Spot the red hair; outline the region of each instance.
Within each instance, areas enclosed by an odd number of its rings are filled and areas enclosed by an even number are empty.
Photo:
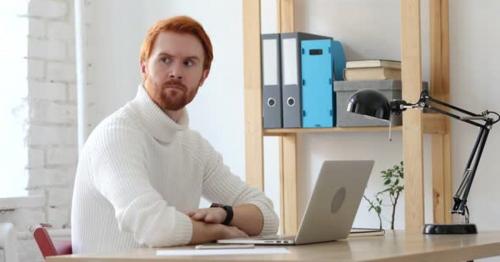
[[[203,47],[205,55],[203,66],[204,69],[210,69],[211,63],[213,59],[213,51],[211,42],[207,34],[199,22],[187,16],[176,16],[170,18],[157,21],[148,31],[146,36],[142,44],[140,52],[140,61],[143,62],[150,58],[154,43],[159,33],[168,31],[178,33],[191,34],[199,39]]]

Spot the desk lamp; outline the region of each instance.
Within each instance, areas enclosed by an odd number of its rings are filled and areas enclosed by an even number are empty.
[[[469,124],[479,127],[480,131],[466,165],[462,180],[458,189],[452,198],[454,202],[451,213],[464,216],[465,220],[465,224],[426,224],[424,227],[424,234],[477,234],[477,229],[474,224],[469,223],[469,211],[467,205],[467,200],[472,183],[489,133],[493,125],[500,121],[500,114],[487,110],[479,114],[476,114],[433,98],[429,94],[427,90],[423,90],[418,101],[414,104],[401,100],[394,100],[389,102],[383,94],[377,91],[368,89],[364,89],[359,91],[352,95],[348,102],[347,111],[369,117],[390,121],[391,114],[399,114],[407,109],[419,108],[443,114]],[[463,115],[453,114],[456,110]],[[443,109],[448,108],[449,110]]]

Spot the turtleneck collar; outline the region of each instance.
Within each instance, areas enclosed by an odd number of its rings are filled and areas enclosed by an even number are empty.
[[[171,142],[174,138],[177,132],[187,129],[189,120],[188,115],[185,109],[181,109],[182,113],[178,122],[174,121],[154,103],[147,93],[143,85],[139,85],[137,95],[130,103],[132,107],[140,117],[141,121],[152,136],[161,141],[167,143]]]

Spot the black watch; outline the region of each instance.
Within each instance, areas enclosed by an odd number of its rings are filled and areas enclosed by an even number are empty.
[[[221,208],[225,210],[226,212],[226,217],[222,224],[226,225],[230,225],[231,222],[233,218],[233,210],[232,206],[215,203],[212,203],[210,207],[211,208]]]

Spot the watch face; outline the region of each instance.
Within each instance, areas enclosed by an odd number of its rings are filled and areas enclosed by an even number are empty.
[[[212,203],[210,207],[212,208],[221,207],[221,209],[224,205],[216,203]]]

